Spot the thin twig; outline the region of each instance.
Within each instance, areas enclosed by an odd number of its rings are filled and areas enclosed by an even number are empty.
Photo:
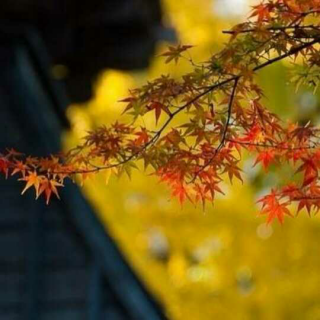
[[[255,143],[242,141],[231,139],[226,139],[226,141],[227,141],[243,145],[251,146],[265,148],[271,148],[276,149],[293,151],[296,150],[307,150],[316,148],[316,146],[297,147],[286,147],[279,145],[272,145],[259,143]]]
[[[302,29],[300,30],[308,29],[312,29],[320,32],[320,29],[315,27],[314,25],[301,26],[295,25],[296,26],[289,25],[287,26],[271,27],[258,29],[258,30],[275,31],[297,30]],[[249,29],[238,30],[240,31],[232,30],[223,30],[222,33],[225,34],[233,35],[234,34],[249,33],[257,31],[257,29],[255,28],[247,28]]]
[[[236,93],[237,86],[238,84],[239,78],[236,78],[233,87],[228,106],[228,111],[226,123],[223,131],[221,140],[218,146],[215,150],[212,157],[196,172],[191,182],[193,182],[202,171],[211,164],[218,153],[223,147],[225,143],[228,130],[230,122],[232,112],[232,108]]]

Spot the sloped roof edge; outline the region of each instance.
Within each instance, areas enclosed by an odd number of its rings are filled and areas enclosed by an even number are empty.
[[[118,297],[134,319],[141,320],[164,320],[166,318],[159,305],[150,295],[127,264],[116,245],[112,240],[98,219],[94,214],[88,214],[92,211],[87,202],[78,192],[74,192],[77,186],[69,184],[62,193],[62,202],[65,197],[69,211],[68,213],[86,242],[99,263],[104,275],[112,286]]]

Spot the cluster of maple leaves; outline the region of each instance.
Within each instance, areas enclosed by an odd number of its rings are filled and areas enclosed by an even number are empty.
[[[62,187],[65,179],[78,177],[82,179],[102,171],[119,175],[125,173],[130,176],[138,161],[142,161],[146,170],[149,166],[155,175],[170,186],[173,195],[182,203],[187,199],[195,203],[215,200],[216,193],[223,193],[221,183],[225,178],[242,180],[241,157],[244,150],[255,155],[255,165],[260,162],[266,171],[271,166],[289,165],[292,169],[293,181],[275,188],[259,201],[262,205],[261,213],[266,214],[268,223],[277,218],[282,224],[285,215],[291,215],[289,207],[296,202],[298,212],[305,207],[309,213],[320,209],[320,185],[319,180],[320,158],[319,129],[310,123],[302,125],[282,121],[263,105],[263,92],[255,80],[256,72],[283,59],[289,59],[299,67],[294,73],[293,80],[298,87],[302,84],[310,85],[316,89],[320,78],[320,0],[265,0],[254,7],[248,21],[237,25],[224,33],[230,34],[230,40],[224,49],[200,64],[194,62],[190,56],[183,54],[193,46],[181,45],[170,47],[163,55],[168,63],[172,61],[178,63],[181,58],[189,59],[192,71],[178,80],[166,74],[136,89],[131,90],[129,96],[121,101],[126,104],[124,113],[131,116],[132,123],[117,122],[88,133],[81,144],[64,155],[53,155],[48,158],[25,157],[14,150],[8,150],[0,156],[0,170],[5,176],[18,174],[26,184],[23,192],[33,186],[37,198],[44,193],[48,203],[52,194],[58,195],[57,187]],[[157,131],[135,125],[135,121],[147,114],[153,114],[157,127]],[[172,121],[180,114],[185,114],[186,122],[177,126]]]

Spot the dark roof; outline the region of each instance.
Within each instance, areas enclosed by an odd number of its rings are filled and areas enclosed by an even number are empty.
[[[68,68],[68,75],[65,80],[66,88],[70,99],[77,102],[89,100],[92,93],[90,83],[102,69],[109,68],[127,70],[146,68],[155,49],[156,43],[160,40],[172,40],[176,38],[173,29],[164,26],[162,22],[161,0],[92,0],[88,1],[70,0],[1,0],[0,20],[6,19],[15,24],[28,24],[37,30],[55,64],[62,64]]]
[[[20,197],[21,185],[14,179],[5,180],[0,176],[0,320],[39,320],[95,320],[99,319],[118,320],[155,320],[166,319],[160,307],[150,295],[126,262],[116,245],[101,224],[75,184],[70,183],[61,191],[61,201],[53,200],[49,206],[45,205],[43,200],[35,201],[32,192]],[[62,111],[67,102],[63,89],[48,76],[48,59],[35,30],[26,28],[15,30],[5,28],[0,33],[0,66],[1,70],[0,85],[0,150],[10,146],[27,153],[43,155],[58,151],[60,147],[60,134],[66,122]]]

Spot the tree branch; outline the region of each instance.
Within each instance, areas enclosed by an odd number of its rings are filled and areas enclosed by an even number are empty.
[[[293,26],[289,25],[289,26],[270,27],[260,30],[275,31],[282,31],[293,30],[293,31],[301,29],[300,30],[310,29],[315,30],[320,32],[320,28],[316,28],[314,25],[300,26],[297,25]],[[247,28],[249,29],[238,30],[240,31],[232,30],[223,30],[222,33],[231,35],[245,33],[249,33],[257,31],[257,29],[255,28]]]
[[[229,112],[231,115],[231,109],[237,84],[243,76],[242,74],[239,74],[204,88],[205,90],[201,93],[197,95],[179,108],[171,114],[162,126],[148,142],[141,147],[141,149],[135,152],[127,158],[117,163],[92,169],[75,171],[74,174],[79,173],[90,173],[113,168],[124,164],[132,160],[138,156],[143,152],[147,150],[148,147],[156,142],[171,122],[174,117],[184,110],[193,103],[202,97],[218,88],[220,88],[229,83],[234,81],[233,92],[234,92],[231,96],[228,111],[228,117],[230,121]],[[252,71],[255,72],[264,68],[279,61],[291,56],[311,46],[320,42],[320,37],[313,38],[313,40],[296,47],[291,48],[288,52],[269,60],[253,68]],[[221,150],[225,141],[225,136],[227,132],[228,127],[223,134],[223,138],[221,142],[217,148],[217,152]],[[64,174],[69,172],[52,172],[58,174]],[[212,160],[204,166],[207,167],[212,161]]]

